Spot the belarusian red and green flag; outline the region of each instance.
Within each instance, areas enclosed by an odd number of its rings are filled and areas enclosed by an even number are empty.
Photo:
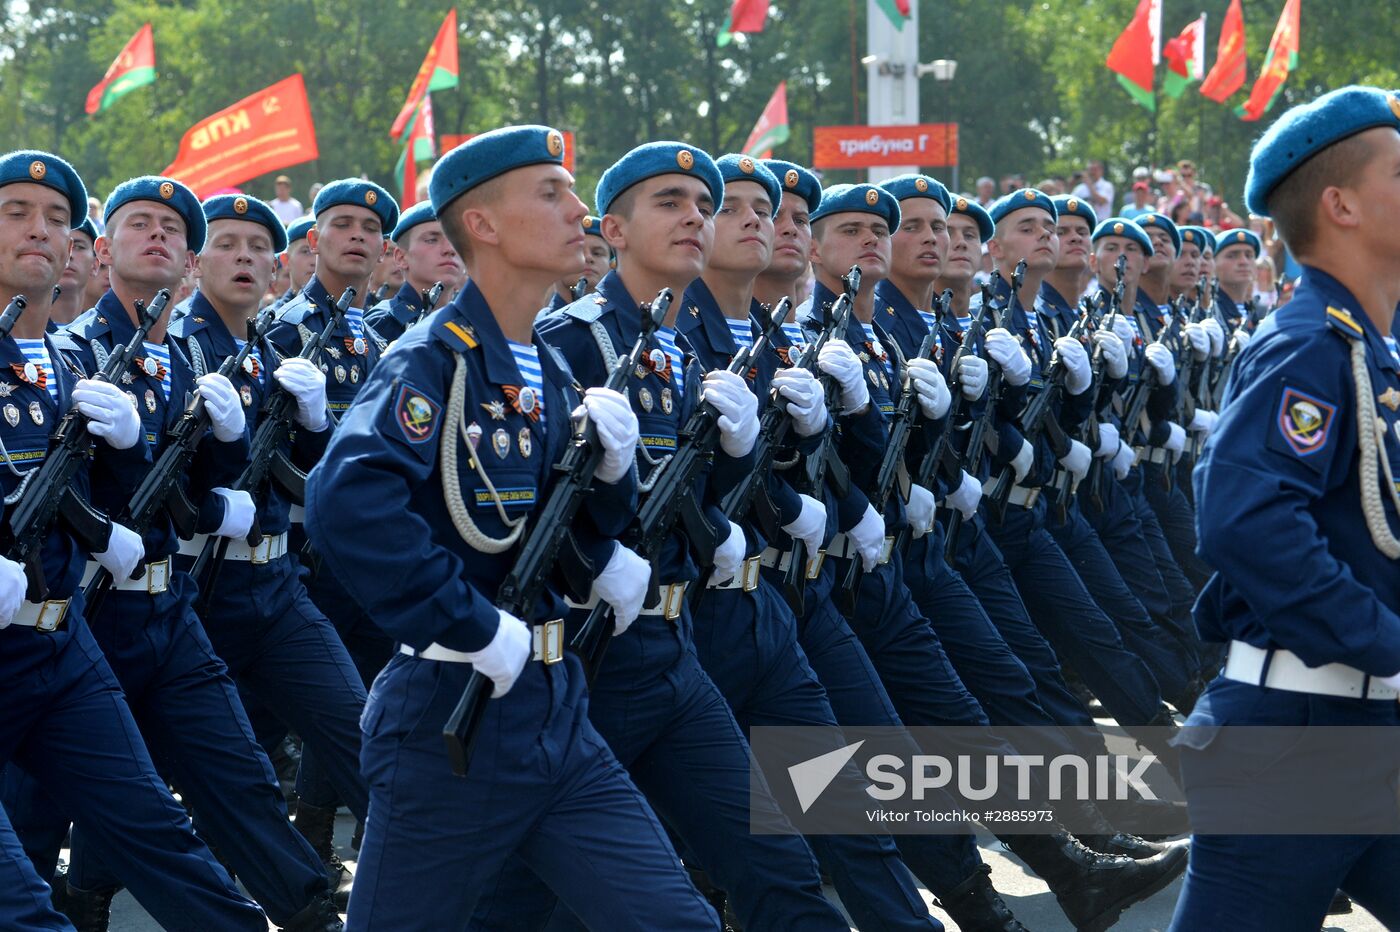
[[[769,0],[734,0],[729,13],[717,37],[717,45],[721,47],[728,45],[736,33],[758,33],[764,29],[769,7]]]
[[[1218,103],[1222,103],[1243,86],[1246,75],[1245,27],[1240,0],[1232,0],[1226,13],[1218,41],[1216,61],[1199,88],[1202,95]]]
[[[128,42],[108,68],[101,81],[89,91],[86,100],[86,113],[91,114],[107,109],[118,99],[134,89],[152,83],[155,79],[155,59],[152,26],[146,22]]]
[[[1106,62],[1107,67],[1115,72],[1120,82],[1136,102],[1150,110],[1155,110],[1154,79],[1155,66],[1160,61],[1161,0],[1140,0],[1133,19],[1114,43]]]
[[[455,7],[449,11],[412,83],[406,100],[391,128],[391,138],[398,139],[402,137],[412,116],[430,92],[457,87],[459,82],[457,16]]]
[[[1203,12],[1198,19],[1187,26],[1178,36],[1166,43],[1163,53],[1168,65],[1162,89],[1171,98],[1179,98],[1189,84],[1200,80],[1204,74],[1206,21],[1206,16]]]
[[[420,107],[411,115],[405,148],[395,168],[395,175],[399,181],[401,195],[399,199],[400,208],[405,209],[418,201],[417,190],[418,167],[420,163],[432,161],[436,155],[434,123],[430,96],[425,96]]]
[[[890,20],[897,30],[902,31],[905,24],[912,16],[910,0],[874,0],[875,4]]]
[[[1297,66],[1299,47],[1300,15],[1301,0],[1287,0],[1270,43],[1263,68],[1252,89],[1248,100],[1236,111],[1243,121],[1256,121],[1272,107],[1292,69]]]
[[[767,158],[771,156],[773,148],[787,141],[790,137],[786,96],[786,82],[782,81],[778,86],[765,107],[741,151],[745,154],[757,158]]]

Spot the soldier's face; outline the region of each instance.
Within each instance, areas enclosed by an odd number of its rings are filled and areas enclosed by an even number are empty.
[[[901,223],[891,242],[891,274],[900,278],[928,283],[937,278],[941,272],[949,249],[948,218],[941,204],[931,198],[913,197],[901,202]]]
[[[1209,279],[1214,277],[1216,273],[1215,267],[1214,254],[1212,250],[1207,248],[1202,250],[1200,262],[1200,275],[1204,276]]]
[[[1172,291],[1180,293],[1192,293],[1201,276],[1201,251],[1195,243],[1183,242],[1181,253],[1174,262],[1170,282]]]
[[[1090,260],[1089,250],[1091,230],[1086,220],[1077,214],[1068,214],[1060,218],[1057,224],[1057,232],[1060,246],[1056,269],[1081,272],[1088,268]]]
[[[206,246],[198,257],[199,287],[217,308],[242,313],[254,311],[267,291],[275,271],[275,255],[271,232],[262,224],[245,220],[221,219],[210,222]]]
[[[445,293],[449,293],[457,288],[465,277],[465,268],[460,257],[445,235],[439,222],[429,221],[413,227],[407,234],[407,249],[401,249],[409,281],[419,290],[430,288],[435,282],[442,281]]]
[[[583,275],[590,288],[595,287],[598,283],[609,271],[611,263],[611,252],[605,242],[599,236],[589,236],[585,237],[585,257],[586,265]]]
[[[1221,282],[1232,287],[1240,287],[1247,283],[1252,285],[1254,279],[1255,255],[1251,246],[1247,244],[1233,244],[1221,250],[1216,259],[1216,269]]]
[[[142,200],[123,205],[118,211],[114,223],[108,223],[106,234],[97,240],[97,257],[121,280],[137,284],[175,289],[193,268],[195,255],[187,246],[185,221],[179,213],[165,204]]]
[[[811,262],[831,278],[838,278],[846,274],[853,265],[858,265],[862,274],[862,290],[888,277],[891,253],[891,232],[885,218],[859,211],[832,214],[819,222],[820,234],[812,241]]]
[[[1146,263],[1146,256],[1141,245],[1137,241],[1125,237],[1105,236],[1098,241],[1095,248],[1095,270],[1101,284],[1107,287],[1113,287],[1117,280],[1115,265],[1120,255],[1127,256],[1123,278],[1125,287],[1132,288],[1138,284]]]
[[[287,263],[290,287],[299,290],[305,286],[315,272],[317,258],[304,236],[291,245],[287,254]]]
[[[1145,228],[1154,249],[1153,255],[1147,259],[1146,272],[1157,272],[1170,265],[1175,261],[1174,247],[1169,232],[1155,225],[1151,225]]]
[[[86,234],[75,231],[71,237],[72,246],[67,264],[61,276],[59,283],[64,292],[70,294],[81,292],[91,276],[95,261],[94,242]]]
[[[964,282],[971,279],[981,264],[981,247],[980,230],[975,220],[963,214],[955,213],[948,217],[947,224],[949,239],[949,247],[940,277],[953,282]]]
[[[713,199],[707,185],[691,175],[668,174],[641,181],[631,189],[632,209],[630,218],[611,215],[618,220],[619,242],[609,238],[611,244],[619,253],[619,261],[636,264],[675,281],[689,281],[701,275],[713,247],[715,232]]]
[[[1059,246],[1056,220],[1043,210],[1031,208],[1018,210],[1003,218],[997,226],[997,234],[988,243],[990,255],[1009,271],[1024,258],[1029,271],[1045,273],[1054,268],[1057,260]]]
[[[32,300],[48,299],[47,291],[58,281],[68,257],[71,234],[69,224],[71,216],[67,198],[48,186],[25,182],[0,187],[0,281],[17,292],[24,293]]]
[[[316,266],[318,270],[323,267],[335,276],[354,281],[364,281],[372,275],[385,249],[380,218],[375,212],[367,208],[350,205],[338,205],[318,214],[316,227],[308,232],[307,241],[316,256]]]
[[[406,268],[404,264],[397,261],[392,251],[393,247],[386,241],[384,253],[382,252],[371,276],[371,288],[377,288],[386,284],[396,291],[405,281],[406,273]]]
[[[754,277],[767,268],[772,258],[774,231],[771,202],[766,190],[756,182],[738,181],[726,185],[724,202],[716,214],[714,245],[706,267]]]
[[[795,194],[789,194],[783,198],[774,220],[774,250],[767,273],[788,278],[797,278],[805,272],[808,265],[811,241],[811,228],[808,205],[805,200]]]

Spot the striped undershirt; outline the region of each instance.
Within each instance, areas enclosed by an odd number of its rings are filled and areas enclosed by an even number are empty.
[[[732,336],[739,348],[748,348],[753,346],[754,338],[751,323],[748,319],[726,319]]]
[[[677,397],[684,398],[684,387],[683,356],[676,342],[677,333],[674,327],[661,327],[655,332],[662,349],[666,352],[671,365],[672,373],[675,382]]]
[[[144,348],[149,357],[154,359],[159,363],[164,374],[162,381],[163,393],[166,401],[169,401],[171,390],[171,376],[170,372],[171,362],[170,350],[163,344],[155,344],[148,342],[143,342]]]
[[[517,367],[525,383],[535,392],[537,409],[539,413],[539,422],[542,427],[545,422],[544,399],[544,381],[537,348],[531,344],[523,344],[507,340]]]
[[[53,400],[58,401],[58,388],[53,365],[43,338],[33,339],[15,337],[15,341],[27,361],[35,364],[44,375],[47,390]]]

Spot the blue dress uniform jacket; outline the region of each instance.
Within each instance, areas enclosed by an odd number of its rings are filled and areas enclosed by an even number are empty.
[[[348,316],[332,335],[318,357],[312,361],[326,373],[328,403],[334,419],[338,419],[350,405],[383,351],[370,329],[357,334],[351,324]],[[313,277],[300,294],[282,307],[276,324],[270,330],[268,338],[283,357],[298,355],[307,339],[320,334],[339,295],[330,295],[317,277]],[[356,345],[357,335],[362,342]]]
[[[398,339],[420,314],[423,308],[422,294],[406,281],[394,296],[377,304],[365,312],[365,320],[378,336],[387,343]]]

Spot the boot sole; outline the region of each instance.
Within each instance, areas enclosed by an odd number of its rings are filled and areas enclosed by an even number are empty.
[[[1076,932],[1104,932],[1115,924],[1126,910],[1161,891],[1179,876],[1186,869],[1188,858],[1182,858],[1179,868],[1165,873],[1147,885],[1117,900],[1102,912],[1084,923],[1075,925]]]

